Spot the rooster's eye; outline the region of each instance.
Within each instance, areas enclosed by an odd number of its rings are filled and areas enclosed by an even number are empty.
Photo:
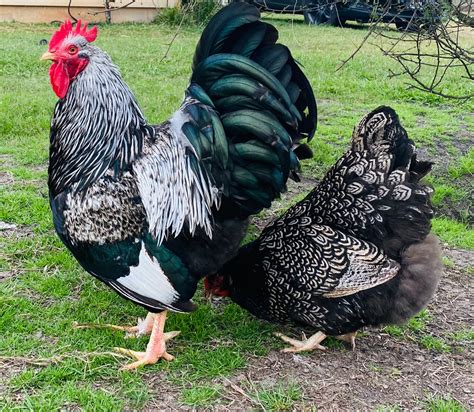
[[[70,46],[68,49],[69,54],[71,54],[72,55],[77,53],[78,49],[76,46]]]

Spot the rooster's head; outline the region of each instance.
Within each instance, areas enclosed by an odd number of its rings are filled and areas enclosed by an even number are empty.
[[[93,53],[93,48],[88,44],[95,40],[97,36],[97,26],[87,29],[87,22],[81,28],[81,21],[79,20],[74,28],[71,22],[67,19],[51,37],[48,50],[41,58],[41,60],[52,60],[53,62],[50,68],[50,79],[53,90],[60,99],[64,98],[68,90],[70,83],[77,75],[83,71],[89,62],[90,58]]]

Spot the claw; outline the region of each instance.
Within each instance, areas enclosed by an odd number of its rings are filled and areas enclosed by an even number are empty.
[[[279,338],[293,346],[291,347],[283,348],[282,352],[291,353],[296,353],[306,351],[311,351],[316,349],[325,351],[327,348],[319,344],[327,337],[324,333],[318,332],[310,337],[311,338],[306,338],[306,334],[302,333],[302,340],[294,339],[277,332],[273,334]]]
[[[125,348],[117,347],[113,349],[118,353],[128,356],[136,360],[136,361],[130,364],[124,366],[119,370],[134,370],[142,366],[155,364],[160,358],[162,358],[167,361],[172,361],[175,357],[165,351],[161,354],[152,354],[147,352],[135,351]]]
[[[120,370],[134,370],[145,365],[152,365],[162,358],[167,361],[171,361],[175,358],[166,351],[166,341],[167,341],[179,335],[180,331],[174,331],[165,333],[163,332],[166,319],[166,311],[159,314],[154,317],[150,339],[145,352],[135,351],[123,348],[115,348],[114,350],[120,353],[135,359],[136,361],[130,364],[123,366]]]
[[[80,324],[76,322],[73,322],[73,329],[85,329],[90,328],[109,329],[127,332],[126,333],[124,338],[135,338],[146,335],[148,335],[152,332],[154,318],[157,316],[153,313],[148,313],[146,319],[138,318],[137,326],[124,326],[109,324],[94,324],[90,323]]]

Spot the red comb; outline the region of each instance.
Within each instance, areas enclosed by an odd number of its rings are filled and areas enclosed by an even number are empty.
[[[54,34],[53,34],[49,43],[49,51],[55,50],[58,46],[69,34],[83,36],[88,42],[92,42],[96,39],[97,35],[97,26],[92,27],[91,29],[87,30],[87,22],[81,28],[81,20],[77,21],[75,28],[74,29],[70,20],[66,20]]]

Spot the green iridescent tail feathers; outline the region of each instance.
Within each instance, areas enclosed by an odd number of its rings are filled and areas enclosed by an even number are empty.
[[[299,164],[298,153],[304,158],[311,157],[311,150],[302,141],[312,139],[315,132],[317,116],[316,103],[310,83],[294,59],[286,46],[277,43],[278,31],[270,24],[259,21],[260,13],[253,5],[235,2],[229,5],[216,14],[203,32],[194,57],[193,72],[187,94],[193,103],[185,105],[182,110],[192,119],[183,125],[183,131],[190,141],[207,172],[224,192],[224,203],[240,209],[243,215],[253,214],[270,205],[272,200],[285,190],[288,177],[298,179]]]

